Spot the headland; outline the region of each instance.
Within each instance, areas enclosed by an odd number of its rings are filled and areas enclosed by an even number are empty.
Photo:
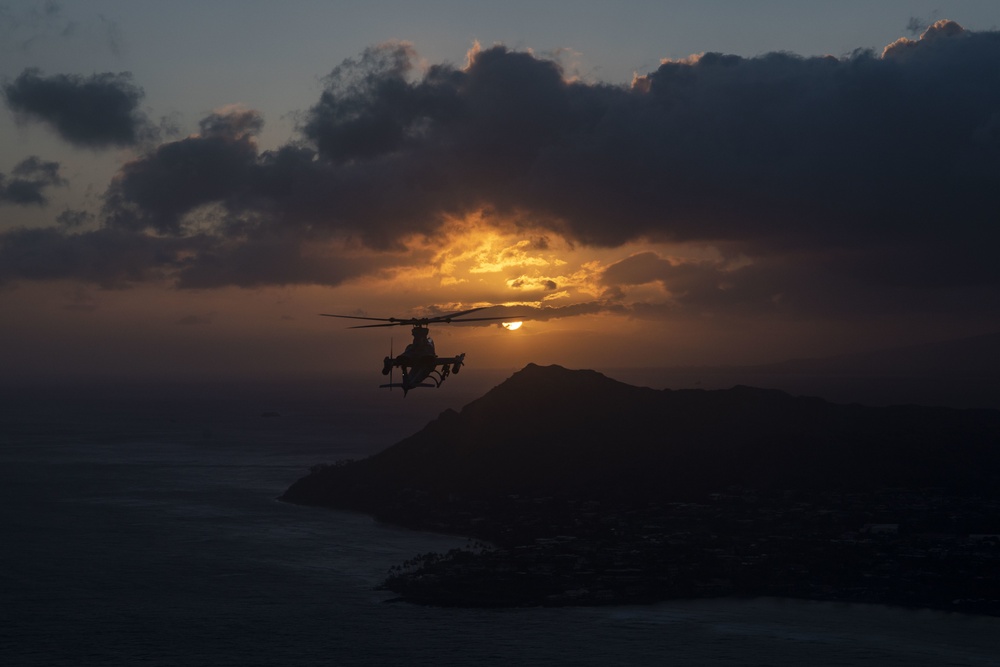
[[[472,537],[469,548],[419,556],[391,571],[383,585],[411,603],[457,606],[515,606],[621,604],[707,596],[773,596],[905,605],[1000,616],[1000,480],[1000,411],[904,406],[874,408],[739,386],[724,390],[657,390],[623,384],[592,371],[530,365],[460,411],[446,411],[419,432],[368,459],[319,466],[284,492],[281,500],[366,512],[387,523]]]

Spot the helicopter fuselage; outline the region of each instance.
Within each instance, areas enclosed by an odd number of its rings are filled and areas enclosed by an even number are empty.
[[[436,355],[433,339],[428,334],[428,329],[423,326],[414,326],[412,330],[413,342],[406,347],[403,353],[395,357],[384,358],[383,375],[389,375],[393,368],[399,367],[402,371],[402,382],[391,382],[380,386],[384,388],[401,387],[405,394],[411,389],[419,387],[439,387],[452,371],[456,374],[464,361],[465,354],[443,358]]]
[[[379,385],[383,388],[399,387],[403,389],[405,395],[411,389],[419,387],[439,387],[452,372],[457,374],[464,363],[465,353],[450,357],[438,357],[435,351],[434,342],[429,336],[428,325],[441,323],[476,322],[501,320],[506,318],[501,316],[487,317],[466,317],[470,314],[491,307],[481,306],[466,310],[425,317],[401,318],[390,317],[384,318],[361,315],[346,315],[321,313],[320,316],[357,320],[375,321],[379,324],[358,325],[350,328],[367,328],[401,326],[410,325],[413,341],[399,356],[385,356],[382,374],[390,377],[390,383]],[[402,372],[402,381],[397,383],[392,380],[391,373],[398,366]],[[525,319],[522,315],[510,319]]]

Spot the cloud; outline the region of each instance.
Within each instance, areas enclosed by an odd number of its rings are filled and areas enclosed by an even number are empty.
[[[621,315],[632,315],[633,311],[627,306],[623,304],[610,303],[603,301],[590,301],[561,306],[544,306],[530,310],[529,314],[532,321],[546,321],[558,319],[609,313]],[[513,308],[512,311],[520,310],[524,316],[525,308]]]
[[[92,213],[84,210],[80,210],[66,209],[58,215],[56,219],[57,223],[67,229],[78,228],[91,223],[95,217]]]
[[[911,54],[922,54],[927,52],[922,50],[921,42],[931,41],[943,38],[952,38],[965,36],[969,34],[964,28],[954,21],[946,20],[939,20],[928,26],[921,26],[915,19],[911,18],[908,28],[912,33],[922,28],[919,40],[913,40],[903,37],[884,48],[882,58],[904,58]]]
[[[422,108],[433,104],[433,100],[413,95],[412,87],[406,78],[413,68],[411,61],[416,54],[410,45],[401,43],[367,48],[359,58],[346,60],[326,77],[326,88],[304,124],[302,133],[318,146],[321,152],[339,161],[375,156],[402,146],[411,132],[409,119]]]
[[[47,188],[67,184],[59,172],[60,166],[58,162],[44,161],[36,156],[31,156],[17,164],[11,172],[12,178],[8,178],[0,172],[0,203],[6,203],[20,205],[45,205],[48,201],[43,191]]]
[[[26,69],[13,81],[2,86],[8,107],[23,119],[44,122],[50,126],[66,141],[77,146],[91,148],[104,148],[116,146],[129,146],[155,139],[158,131],[138,106],[145,93],[134,83],[130,73],[109,73],[95,74],[89,77],[61,74],[45,77],[36,69]]]
[[[249,139],[258,135],[263,128],[264,123],[263,119],[258,112],[237,105],[215,111],[199,122],[200,137],[211,137],[233,140]]]
[[[666,62],[631,88],[565,81],[557,63],[497,46],[474,54],[466,70],[436,65],[414,79],[408,46],[376,48],[333,72],[319,103],[307,112],[302,128],[305,145],[261,156],[244,151],[216,165],[224,146],[208,147],[213,136],[203,136],[204,152],[189,159],[215,165],[213,180],[228,179],[228,187],[211,186],[168,213],[175,218],[205,200],[224,201],[234,212],[245,206],[271,212],[284,224],[307,222],[329,230],[362,234],[371,245],[386,244],[392,234],[435,231],[443,213],[462,213],[488,205],[500,213],[522,213],[577,242],[610,247],[643,237],[678,240],[767,242],[800,245],[865,242],[869,240],[922,241],[923,230],[944,220],[978,234],[990,211],[993,176],[998,165],[997,110],[1000,106],[1000,35],[936,27],[911,44],[920,58],[881,57],[864,51],[847,58],[806,58],[774,53],[752,59],[708,53],[689,63]],[[169,144],[143,162],[143,168],[155,170],[169,161]],[[138,192],[130,199],[154,217],[162,208]],[[246,202],[251,186],[260,197],[254,205]]]
[[[970,32],[951,22],[938,20],[917,39],[902,39],[879,53],[861,50],[842,58],[771,53],[752,58],[714,53],[664,63],[627,86],[569,80],[558,62],[501,46],[473,51],[466,66],[434,65],[420,69],[408,44],[376,46],[332,70],[317,103],[302,114],[297,137],[276,150],[261,151],[255,141],[264,121],[253,110],[221,109],[201,121],[199,134],[162,144],[122,167],[105,194],[103,242],[119,234],[128,249],[138,238],[169,253],[182,246],[187,254],[168,262],[156,261],[138,276],[173,275],[181,286],[337,283],[398,263],[409,238],[442,239],[450,221],[475,215],[537,239],[558,238],[579,247],[618,248],[630,243],[696,244],[719,249],[719,259],[709,261],[640,254],[612,264],[602,274],[608,300],[593,308],[627,309],[621,299],[643,286],[661,286],[664,308],[761,308],[830,313],[856,304],[921,306],[915,295],[979,294],[1000,284],[1000,270],[988,251],[1000,242],[995,203],[1000,167],[1000,32]],[[52,237],[52,243],[97,243],[98,236]],[[367,250],[362,256],[334,250],[352,244]],[[51,81],[26,72],[28,82]]]
[[[273,285],[306,284],[338,285],[352,278],[368,274],[395,263],[395,258],[360,256],[321,247],[311,247],[296,236],[271,236],[256,234],[251,238],[238,242],[217,242],[186,261],[176,274],[179,288],[213,288],[234,285],[245,287],[257,287]]]
[[[775,254],[749,261],[729,258],[691,261],[663,257],[653,252],[638,253],[606,267],[599,280],[607,287],[605,302],[621,304],[637,316],[656,317],[671,314],[703,315],[707,313],[790,319],[864,317],[878,318],[917,312],[945,317],[959,317],[980,314],[988,316],[1000,307],[1000,296],[994,286],[1000,281],[1000,271],[988,261],[984,250],[978,258],[948,256],[949,251],[944,247],[935,256],[858,252],[844,253],[835,248]],[[664,296],[654,301],[635,296],[643,286],[656,285]],[[948,284],[936,273],[947,266]],[[962,271],[949,266],[966,266]]]
[[[664,280],[674,270],[674,265],[653,252],[643,252],[631,256],[607,267],[603,273],[602,282],[609,285],[635,285]]]
[[[0,284],[17,280],[80,280],[109,288],[121,288],[137,283],[163,279],[185,266],[185,258],[206,252],[211,245],[205,238],[167,239],[106,229],[71,235],[58,228],[17,228],[0,236]]]
[[[254,173],[259,170],[257,148],[249,133],[232,134],[231,131],[247,129],[236,121],[230,126],[213,114],[202,123],[209,133],[162,144],[144,158],[126,163],[105,194],[105,210],[109,227],[136,230],[151,229],[159,233],[178,235],[185,233],[182,223],[184,215],[201,206],[212,203],[220,203],[239,210],[237,199],[249,197],[254,190]]]
[[[508,280],[507,285],[512,289],[532,291],[554,291],[560,286],[552,279],[521,276],[517,278]]]

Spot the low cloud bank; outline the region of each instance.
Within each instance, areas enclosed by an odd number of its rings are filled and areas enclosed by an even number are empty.
[[[639,240],[712,244],[725,256],[715,264],[674,262],[659,256],[632,257],[604,273],[609,294],[624,286],[660,281],[676,296],[675,303],[714,308],[784,304],[914,304],[930,290],[965,295],[976,308],[1000,280],[1000,266],[991,255],[1000,238],[995,202],[1000,186],[1000,32],[970,32],[949,21],[938,21],[916,39],[900,39],[880,53],[862,50],[842,59],[774,53],[752,58],[710,53],[667,63],[623,86],[567,80],[557,62],[499,46],[472,53],[466,68],[438,64],[417,72],[412,48],[402,43],[375,47],[333,69],[316,104],[303,114],[298,137],[277,150],[261,152],[255,140],[263,121],[253,110],[228,110],[203,119],[199,134],[161,144],[123,167],[107,190],[100,231],[8,233],[0,238],[0,258],[7,281],[57,275],[96,280],[83,256],[114,238],[119,256],[117,276],[133,281],[171,276],[183,286],[337,283],[383,266],[386,261],[317,256],[316,246],[349,238],[376,252],[398,250],[401,238],[441,234],[446,220],[479,211],[504,224],[542,229],[581,246],[614,247]],[[148,125],[135,106],[142,93],[126,78],[102,74],[86,80],[28,72],[4,88],[9,107],[49,123],[68,141],[83,145],[132,144]],[[54,108],[59,98],[86,90],[97,99],[115,100],[105,126]],[[65,258],[45,273],[11,261],[30,246],[42,255]]]

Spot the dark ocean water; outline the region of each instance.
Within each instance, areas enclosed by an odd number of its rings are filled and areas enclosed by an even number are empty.
[[[16,389],[0,396],[0,665],[358,665],[373,664],[774,665],[1000,665],[1000,619],[883,607],[765,599],[683,601],[640,607],[497,610],[434,609],[389,602],[390,595],[374,590],[389,568],[419,553],[465,545],[465,538],[425,534],[377,524],[366,516],[279,503],[274,498],[315,463],[369,455],[417,429],[447,407],[461,407],[494,381],[472,374],[440,390],[407,397],[365,390],[349,384],[253,387],[189,386]]]

